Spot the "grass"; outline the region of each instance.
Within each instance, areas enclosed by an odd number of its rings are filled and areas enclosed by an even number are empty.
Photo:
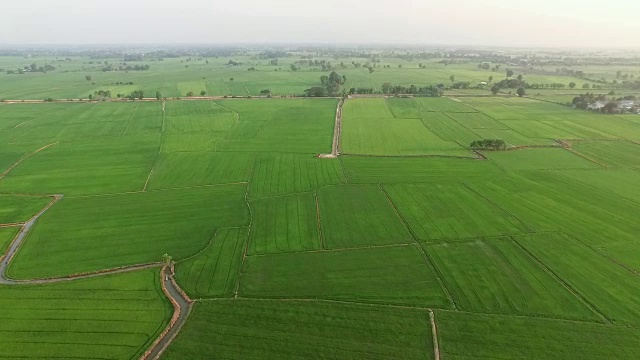
[[[3,335],[0,339],[1,354],[3,358],[92,359],[125,359],[136,358],[142,355],[166,325],[173,312],[171,307],[160,289],[158,270],[144,270],[131,273],[45,285],[0,286],[0,303],[4,309],[12,309],[4,313],[0,327]]]
[[[247,256],[245,269],[240,278],[240,295],[244,297],[269,298],[327,299],[359,302],[449,308],[450,303],[439,284],[436,275],[427,262],[422,252],[417,245],[338,251],[332,251],[256,256]]]
[[[251,202],[252,212],[252,230],[249,250],[249,254],[260,254],[312,250],[317,250],[321,248],[315,193],[301,193],[292,195],[256,200]]]
[[[186,292],[193,298],[227,297],[232,295],[236,285],[236,281],[241,267],[243,253],[247,239],[248,227],[219,229],[211,242],[203,251],[192,257],[178,263],[176,267],[176,278]]]
[[[496,163],[499,167],[510,170],[548,170],[571,169],[597,169],[602,167],[597,164],[561,148],[533,148],[529,149],[520,149],[512,151],[500,152],[483,152],[492,162]]]
[[[413,242],[411,236],[394,208],[380,188],[373,186],[337,186],[319,190],[318,195],[322,230],[326,246],[330,249],[377,245],[400,244]]]
[[[635,328],[611,326],[570,321],[535,318],[475,314],[446,311],[437,311],[436,316],[442,358],[455,360],[490,359],[518,360],[523,359],[541,360],[552,359],[581,359],[590,360],[613,359],[635,359],[640,349],[640,332]]]
[[[632,167],[636,168],[640,167],[640,145],[628,142],[620,141],[583,141],[575,142],[572,146],[576,151],[608,167],[618,168],[623,167],[627,168]]]
[[[436,241],[446,239],[460,239],[523,233],[528,231],[526,226],[517,219],[488,202],[473,192],[461,185],[451,185],[435,184],[431,185],[419,184],[396,184],[383,187],[402,216],[419,239],[425,241]]]
[[[640,285],[640,280],[637,276],[580,243],[565,235],[553,233],[549,234],[531,235],[517,238],[518,242],[562,279],[565,281],[609,320],[617,324],[627,324],[636,323],[640,318],[640,302],[634,290]]]
[[[357,99],[348,101],[344,104],[342,130],[342,152],[346,154],[367,155],[450,155],[469,156],[468,152],[455,142],[444,140],[427,128],[419,118],[411,118],[397,119],[387,114],[373,112],[383,99]],[[360,110],[351,111],[351,109],[366,109],[366,111]],[[403,100],[414,100],[412,99],[399,99]]]
[[[603,191],[638,202],[640,202],[640,187],[637,186],[640,182],[640,174],[637,170],[625,169],[612,169],[608,170],[559,170],[558,173],[575,181],[593,186]]]
[[[148,185],[148,189],[157,189],[233,183],[248,182],[254,159],[254,155],[249,153],[179,152],[177,153],[161,154],[153,169]]]
[[[385,158],[350,156],[340,157],[347,179],[352,183],[374,184],[383,183],[413,183],[454,182],[476,180],[486,178],[494,178],[503,172],[491,162],[474,159],[429,157],[423,158]]]
[[[4,194],[0,194],[0,202],[2,205],[0,208],[0,224],[6,224],[23,222],[27,221],[52,201],[52,198],[47,197],[23,196]]]
[[[44,150],[24,161],[0,181],[0,191],[5,192],[40,194],[62,193],[67,196],[112,193],[142,190],[151,167],[157,155],[160,141],[160,135],[134,135],[109,138],[60,143]]]
[[[344,183],[346,180],[341,168],[339,160],[335,159],[320,159],[307,155],[283,154],[261,154],[256,156],[256,160],[249,193],[251,198],[259,198],[283,195],[316,190],[325,186]]]
[[[37,227],[31,232],[8,270],[10,275],[17,278],[36,278],[50,276],[58,276],[135,264],[160,261],[163,254],[168,253],[178,260],[196,253],[206,247],[217,228],[248,225],[248,209],[243,200],[245,185],[223,185],[203,188],[91,197],[73,198],[64,197],[39,219]]]
[[[165,354],[164,359],[209,359],[214,358],[237,359],[257,358],[286,359],[317,358],[326,359],[433,359],[433,349],[428,314],[425,310],[401,309],[310,301],[222,300],[197,303],[189,321]]]
[[[486,313],[519,314],[597,321],[602,320],[573,294],[525,253],[509,238],[495,238],[458,243],[454,242],[425,245],[425,250],[429,253],[440,270],[457,307],[463,311]]]
[[[20,227],[0,227],[0,258],[4,255],[12,240],[13,240],[20,230]]]

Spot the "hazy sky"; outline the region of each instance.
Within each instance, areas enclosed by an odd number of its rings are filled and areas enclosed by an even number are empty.
[[[0,44],[156,44],[199,43],[206,44],[280,42],[291,43],[309,42],[320,43],[445,44],[464,45],[607,47],[640,47],[640,0],[593,1],[555,0],[518,1],[494,0],[283,0],[152,0],[3,0],[0,9]]]

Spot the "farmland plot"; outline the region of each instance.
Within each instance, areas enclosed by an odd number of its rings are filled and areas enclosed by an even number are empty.
[[[7,192],[42,194],[61,193],[67,195],[83,195],[133,191],[142,190],[150,169],[157,155],[161,135],[138,135],[60,143],[50,147],[23,161],[0,181],[0,191]]]
[[[343,165],[348,180],[352,183],[376,184],[383,183],[455,182],[477,180],[500,176],[503,172],[491,162],[474,159],[454,158],[385,158],[350,156],[344,156],[339,159]]]
[[[342,132],[342,152],[346,154],[373,155],[445,155],[470,156],[469,152],[455,142],[443,140],[431,131],[418,119],[379,119],[351,118],[343,121]]]
[[[444,140],[449,141],[454,141],[466,147],[474,141],[482,139],[481,137],[450,117],[443,113],[437,112],[428,113],[423,119],[423,122],[428,129]]]
[[[402,309],[350,304],[341,304],[312,301],[226,300],[197,303],[190,319],[166,353],[164,359],[210,359],[214,358],[237,359],[263,358],[276,359],[295,359],[310,358],[333,359],[433,359],[433,348],[427,310],[417,309]]]
[[[24,196],[4,194],[0,194],[0,224],[5,224],[23,222],[28,220],[46,206],[52,199],[48,197]]]
[[[200,153],[192,152],[180,153],[161,154],[153,169],[147,189],[173,188],[217,184],[248,182],[253,164],[254,155],[249,153],[226,153],[204,152]]]
[[[167,190],[139,193],[62,199],[43,215],[27,238],[9,270],[11,276],[19,278],[33,278],[64,275],[128,265],[160,261],[163,253],[170,253],[177,261],[205,248],[217,228],[248,225],[248,208],[243,200],[245,185],[224,185],[195,189]]]
[[[5,252],[9,246],[11,242],[15,237],[18,233],[21,228],[17,226],[12,227],[0,227],[0,258],[4,257]]]
[[[158,271],[144,270],[131,273],[46,285],[0,286],[0,303],[3,309],[12,309],[4,313],[0,328],[3,334],[0,338],[0,358],[94,359],[129,359],[141,356],[163,329],[172,314],[171,306],[161,293]]]
[[[232,295],[241,266],[243,253],[247,239],[248,227],[219,229],[208,246],[196,255],[178,263],[176,267],[176,277],[186,292],[193,298],[224,297]]]
[[[337,186],[321,189],[318,193],[321,223],[326,246],[330,249],[377,245],[400,244],[413,242],[412,237],[392,205],[381,190],[375,186]]]
[[[396,304],[450,308],[450,303],[439,284],[435,274],[417,245],[400,246],[339,251],[329,251],[247,257],[245,269],[240,278],[240,295],[247,297],[267,298],[328,299],[373,303]]]
[[[448,239],[472,238],[513,234],[528,232],[526,225],[511,215],[488,202],[461,185],[447,185],[437,184],[429,185],[407,184],[385,185],[384,188],[405,221],[420,240],[429,241]]]
[[[640,285],[640,278],[601,255],[563,234],[547,233],[549,234],[527,235],[515,239],[537,258],[584,297],[601,313],[609,320],[616,324],[624,324],[637,323],[640,319],[640,300],[637,296],[636,291]]]
[[[572,146],[576,151],[596,161],[609,167],[640,167],[640,145],[623,141],[582,141],[575,142]]]
[[[607,192],[613,194],[638,202],[640,202],[640,187],[637,185],[640,184],[640,172],[635,170],[625,169],[610,169],[606,170],[557,170],[558,173],[575,181],[590,185]]]
[[[252,228],[249,253],[254,254],[276,253],[309,250],[316,250],[321,248],[315,193],[301,193],[292,195],[275,197],[252,201],[250,204],[252,209]]]
[[[455,360],[490,359],[518,360],[522,359],[543,360],[552,359],[569,360],[578,359],[591,360],[614,359],[635,359],[640,351],[640,331],[635,328],[612,326],[579,322],[528,317],[513,317],[498,315],[487,315],[441,311],[436,311],[436,319],[440,341],[440,350],[443,358]]]
[[[482,113],[476,113],[452,113],[446,114],[453,120],[461,124],[469,129],[510,129],[506,125],[497,121]]]
[[[206,101],[173,101],[166,104],[166,131],[169,133],[211,133],[227,131],[231,130],[238,122],[237,114],[227,109],[212,102]]]
[[[303,192],[319,189],[324,186],[340,184],[346,181],[338,159],[320,159],[307,155],[285,154],[261,154],[256,156],[255,168],[252,176],[249,194],[251,198],[258,198]]]
[[[474,312],[491,312],[507,314],[520,314],[539,315],[551,317],[597,321],[602,320],[556,279],[542,268],[530,257],[522,251],[508,238],[496,238],[468,242],[432,244],[423,247],[430,254],[443,276],[456,305],[463,310]]]
[[[483,152],[488,158],[502,168],[510,170],[548,170],[571,169],[598,169],[602,167],[562,148],[536,148],[532,149],[521,149],[503,152]]]

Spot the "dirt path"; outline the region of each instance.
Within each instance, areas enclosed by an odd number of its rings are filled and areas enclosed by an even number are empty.
[[[165,294],[170,300],[174,308],[174,313],[170,323],[163,332],[140,359],[143,360],[149,360],[158,359],[176,337],[178,333],[184,325],[191,311],[193,302],[185,296],[183,291],[178,286],[174,279],[174,274],[173,267],[164,267],[162,273],[162,287]]]
[[[341,151],[340,146],[341,133],[342,111],[345,100],[341,98],[337,106],[335,120],[333,141],[332,146],[332,150],[331,154],[321,154],[317,157],[324,158],[337,158]]]
[[[429,310],[429,315],[432,331],[433,344],[434,352],[434,356],[435,360],[440,360],[440,355],[438,339],[437,333],[437,329],[435,321],[435,316],[432,310]]]

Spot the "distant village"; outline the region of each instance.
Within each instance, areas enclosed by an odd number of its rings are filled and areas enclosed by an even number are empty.
[[[575,97],[572,102],[571,105],[576,108],[610,114],[618,114],[623,113],[640,114],[640,101],[636,97],[632,95],[616,98],[607,98],[607,96],[603,94],[596,94],[586,93]]]

